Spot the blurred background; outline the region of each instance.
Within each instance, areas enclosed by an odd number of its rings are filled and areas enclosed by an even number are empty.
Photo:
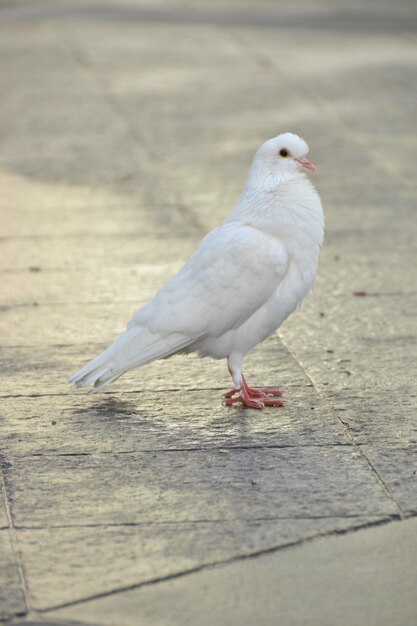
[[[326,314],[325,333],[332,327],[338,340],[350,346],[358,320],[367,319],[369,333],[411,334],[410,321],[391,298],[381,312],[380,299],[352,303],[351,293],[414,293],[415,235],[415,204],[416,4],[410,0],[390,1],[305,0],[301,2],[185,1],[26,2],[17,0],[0,2],[1,129],[0,158],[2,229],[3,304],[11,307],[0,319],[5,343],[30,345],[106,343],[124,328],[125,322],[184,261],[203,234],[218,224],[233,206],[240,193],[254,151],[265,139],[288,130],[301,134],[310,145],[310,156],[320,172],[314,179],[326,210],[327,232],[316,294],[306,305],[312,313],[311,340],[320,345],[321,313]],[[285,332],[295,342],[290,321]]]
[[[30,267],[66,272],[31,277],[19,286],[15,275],[5,278],[4,286],[8,302],[18,303],[74,300],[74,287],[78,298],[148,299],[150,292],[138,288],[137,277],[117,281],[116,268],[143,265],[143,257],[126,257],[128,248],[151,247],[149,237],[182,241],[178,250],[172,242],[168,263],[183,260],[198,238],[225,217],[239,195],[253,152],[265,139],[290,129],[308,140],[311,158],[320,168],[315,180],[326,208],[329,243],[343,231],[356,232],[368,252],[367,230],[400,229],[414,200],[416,2],[308,0],[302,2],[186,1],[19,2],[0,2],[1,126],[0,162],[2,191],[2,235],[27,238],[3,246],[3,266],[24,270]],[[352,264],[361,264],[362,247],[345,267],[332,270],[332,290],[345,278],[349,289],[368,287],[361,281],[352,283]],[[62,333],[84,333],[79,319],[76,326],[60,326],[52,341],[62,340]],[[385,277],[374,270],[372,289],[385,285]],[[91,274],[73,273],[94,267],[94,289]],[[131,243],[134,236],[146,239],[140,246]],[[32,244],[30,236],[50,237]],[[159,283],[153,273],[150,291]],[[399,236],[409,237],[407,226]]]

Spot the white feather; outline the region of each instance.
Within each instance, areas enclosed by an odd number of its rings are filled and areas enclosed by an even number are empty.
[[[205,237],[196,251],[179,272],[131,320],[126,331],[105,351],[85,366],[69,380],[77,386],[94,385],[95,390],[102,389],[128,370],[177,353],[195,351],[204,356],[228,359],[236,385],[241,379],[240,368],[244,355],[258,343],[273,333],[292,311],[296,309],[313,285],[323,233],[324,221],[320,199],[312,184],[299,170],[297,159],[305,156],[308,150],[305,141],[287,132],[263,144],[255,156],[242,194],[236,206],[224,223]],[[282,146],[289,150],[292,158],[284,159],[278,156]]]

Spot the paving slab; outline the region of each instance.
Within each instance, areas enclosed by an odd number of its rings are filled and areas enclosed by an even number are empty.
[[[347,535],[322,538],[267,555],[226,565],[214,567],[202,572],[100,599],[53,613],[57,617],[98,621],[104,625],[136,626],[144,624],[152,626],[195,624],[206,626],[216,623],[226,626],[259,624],[265,626],[281,623],[291,626],[309,626],[316,623],[325,626],[349,626],[353,623],[374,626],[411,626],[417,620],[417,599],[415,593],[415,583],[417,575],[415,537],[417,526],[416,519],[358,531]]]
[[[62,524],[98,524],[212,520],[255,519],[275,517],[301,517],[399,514],[398,509],[360,454],[349,446],[331,447],[305,447],[270,449],[232,449],[225,454],[220,450],[171,450],[119,454],[67,455],[43,455],[30,457],[30,464],[25,457],[14,457],[5,468],[5,481],[14,522],[18,526],[54,526]]]
[[[137,266],[133,271],[127,268],[107,270],[103,268],[101,275],[94,277],[83,271],[44,271],[38,266],[32,266],[32,270],[21,276],[16,285],[16,274],[11,272],[5,275],[4,285],[7,290],[7,296],[3,306],[8,308],[33,305],[38,306],[71,304],[89,304],[95,301],[105,304],[111,301],[131,302],[133,306],[138,308],[151,299],[162,285],[167,282],[173,275],[173,267],[161,263],[160,267],[155,266],[151,271],[148,267]],[[46,317],[50,311],[43,309]]]
[[[27,582],[33,609],[41,610],[70,603],[76,603],[98,595],[121,591],[130,586],[149,584],[153,581],[201,568],[217,562],[222,562],[283,546],[335,530],[342,532],[374,522],[381,517],[354,516],[349,518],[283,519],[218,522],[182,523],[70,527],[18,530],[18,537],[26,567]]]
[[[351,441],[345,432],[343,426],[308,387],[309,394],[301,393],[299,389],[289,389],[289,403],[279,411],[267,408],[255,421],[250,413],[221,405],[221,389],[196,391],[183,389],[136,393],[105,394],[100,400],[90,397],[58,396],[6,398],[2,400],[2,410],[7,416],[0,428],[4,445],[4,457],[52,454],[88,454],[106,452],[120,453],[138,450],[180,450],[230,448],[351,445]]]
[[[167,236],[155,236],[142,239],[139,247],[136,236],[100,235],[86,235],[68,236],[63,238],[59,236],[13,237],[0,239],[2,254],[0,258],[1,269],[4,273],[11,272],[16,273],[16,282],[20,279],[19,273],[29,272],[33,274],[33,267],[37,268],[41,271],[59,270],[72,271],[83,269],[87,273],[91,272],[92,268],[105,268],[110,265],[109,256],[112,260],[111,268],[128,268],[132,270],[145,264],[149,266],[152,273],[152,266],[157,267],[161,262],[168,263],[180,263],[195,250],[195,242],[186,237],[179,236],[174,239],[169,236],[169,245],[167,245]],[[79,293],[78,298],[82,298],[84,294]]]

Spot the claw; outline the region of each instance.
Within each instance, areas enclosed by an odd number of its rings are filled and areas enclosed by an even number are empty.
[[[272,399],[270,400],[263,400],[263,402],[264,406],[271,407],[281,407],[286,405],[287,404],[286,401],[281,400],[277,399],[273,400]]]
[[[240,392],[240,389],[233,389],[227,392],[222,395],[223,398],[230,398],[236,394]]]

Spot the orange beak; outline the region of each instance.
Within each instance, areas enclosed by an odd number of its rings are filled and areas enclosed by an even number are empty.
[[[317,167],[306,158],[304,157],[299,158],[301,159],[295,159],[301,166],[314,172],[317,172]]]

